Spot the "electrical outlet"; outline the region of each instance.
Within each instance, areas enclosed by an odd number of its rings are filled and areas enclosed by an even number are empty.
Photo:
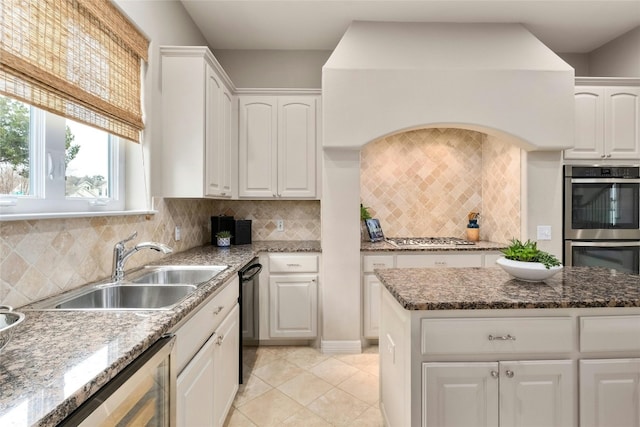
[[[541,225],[537,226],[537,240],[551,240],[552,236],[551,235],[551,226],[544,225]]]
[[[276,223],[277,231],[282,232],[284,231],[284,220],[280,219],[281,220],[276,220]]]
[[[176,226],[174,232],[175,235],[174,236],[175,241],[180,241],[181,239],[181,230],[180,226]]]

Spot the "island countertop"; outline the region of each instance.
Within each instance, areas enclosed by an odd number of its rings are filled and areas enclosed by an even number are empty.
[[[376,269],[375,274],[404,309],[409,310],[470,310],[493,309],[580,308],[618,307],[640,307],[640,276],[616,272],[605,268],[577,267],[566,267],[550,279],[538,283],[527,282],[515,279],[498,267],[489,268],[442,268]]]

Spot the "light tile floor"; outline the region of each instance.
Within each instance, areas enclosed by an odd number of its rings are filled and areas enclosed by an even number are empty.
[[[225,423],[225,427],[261,427],[265,426],[320,427],[336,426],[349,427],[383,427],[379,408],[378,347],[369,347],[361,354],[327,355],[309,347],[277,346],[245,347],[243,351],[244,379]]]

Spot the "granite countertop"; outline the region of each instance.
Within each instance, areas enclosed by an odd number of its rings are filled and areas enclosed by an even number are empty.
[[[229,265],[227,269],[192,294],[171,310],[151,311],[30,311],[28,306],[17,308],[27,316],[11,341],[0,353],[0,426],[55,426],[166,333],[215,292],[242,267],[260,252],[308,252],[322,250],[318,241],[263,241],[222,249],[208,245],[173,254],[153,264],[192,265]]]
[[[607,268],[571,267],[565,266],[562,271],[543,282],[534,283],[517,280],[498,267],[484,268],[468,268],[376,269],[375,274],[396,299],[402,307],[408,310],[453,310],[558,308],[635,307],[640,307],[640,276],[615,272]]]
[[[486,241],[479,241],[472,245],[461,245],[453,247],[406,247],[408,246],[398,247],[386,241],[375,242],[363,241],[361,243],[361,252],[436,252],[446,251],[450,252],[467,251],[496,251],[507,248],[509,244]]]

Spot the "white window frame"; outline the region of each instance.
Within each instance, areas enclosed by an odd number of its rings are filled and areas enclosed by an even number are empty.
[[[126,142],[113,135],[109,135],[109,198],[89,198],[65,197],[65,140],[66,118],[45,111],[34,107],[30,107],[30,168],[30,195],[1,195],[0,214],[16,215],[45,214],[56,216],[54,214],[112,212],[125,210],[125,150],[123,146]]]

